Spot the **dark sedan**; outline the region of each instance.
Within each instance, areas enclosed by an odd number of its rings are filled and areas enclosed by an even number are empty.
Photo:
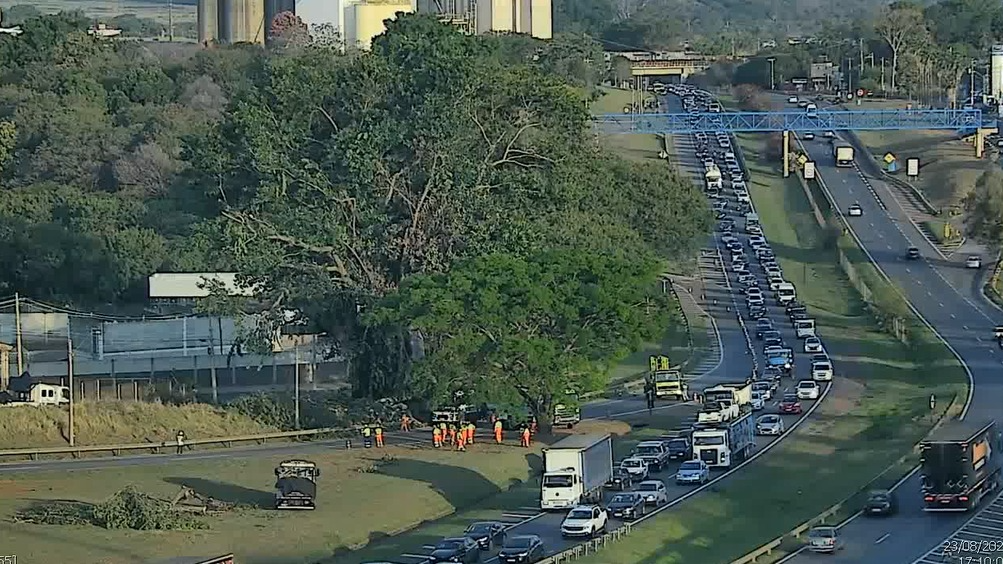
[[[622,493],[614,496],[607,505],[607,511],[613,517],[626,520],[633,520],[642,517],[645,513],[645,504],[644,497],[636,493]]]
[[[495,546],[504,545],[506,527],[503,523],[495,522],[475,522],[468,527],[465,532],[465,536],[476,541],[482,550],[489,551]]]
[[[887,490],[876,490],[869,492],[867,501],[864,510],[865,515],[893,515],[897,513],[898,507],[897,499],[893,491]]]
[[[634,479],[632,475],[618,466],[614,471],[612,478],[605,484],[605,488],[621,491],[626,491],[632,488]]]
[[[535,535],[522,535],[509,538],[498,554],[498,559],[501,564],[532,564],[540,561],[544,559],[546,552],[541,539]]]
[[[476,541],[470,538],[464,537],[448,538],[444,539],[437,544],[430,555],[431,560],[436,563],[476,564],[480,561],[481,553],[480,547]]]

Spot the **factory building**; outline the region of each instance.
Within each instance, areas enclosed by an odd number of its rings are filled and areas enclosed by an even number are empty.
[[[218,43],[222,44],[245,43],[264,43],[266,30],[265,19],[265,0],[198,0],[197,8],[199,39],[201,44]]]
[[[410,13],[414,11],[413,4],[409,0],[401,3],[379,3],[362,1],[349,4],[344,10],[344,38],[346,47],[367,50],[371,48],[373,39],[385,31],[385,21],[395,19],[398,13]]]
[[[438,14],[443,21],[449,22],[471,33],[516,33],[525,34],[540,39],[551,39],[553,34],[552,27],[552,0],[417,0],[418,12]]]
[[[987,94],[990,94],[996,104],[1003,104],[1003,45],[995,45],[991,47],[990,66],[990,72],[989,83],[991,88]]]

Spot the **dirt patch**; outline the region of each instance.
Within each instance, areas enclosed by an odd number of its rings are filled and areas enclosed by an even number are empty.
[[[615,420],[584,420],[577,425],[573,430],[556,430],[555,434],[561,435],[572,434],[599,434],[608,433],[615,436],[620,436],[628,434],[631,430],[631,425],[623,421]]]
[[[13,499],[18,498],[30,493],[36,492],[39,488],[34,487],[31,483],[22,481],[6,480],[0,480],[0,498],[8,498]],[[43,486],[41,489],[45,489]]]
[[[829,393],[826,400],[820,408],[820,412],[827,415],[834,416],[845,415],[852,412],[859,403],[866,390],[866,386],[862,383],[858,381],[847,379],[839,379],[834,381],[833,388]]]

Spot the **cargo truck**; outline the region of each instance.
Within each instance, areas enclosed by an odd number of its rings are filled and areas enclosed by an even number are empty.
[[[569,436],[559,441],[552,446],[543,450],[544,462],[544,472],[541,488],[541,510],[559,510],[568,509],[581,504],[602,502],[603,486],[613,478],[613,459],[610,435],[584,434]]]
[[[712,163],[706,166],[705,175],[706,189],[709,191],[718,191],[722,189],[722,175],[720,170],[716,164]]]
[[[704,390],[703,395],[705,402],[717,402],[733,406],[734,416],[731,418],[736,418],[740,413],[751,409],[752,387],[752,381],[734,383],[723,383]]]
[[[688,385],[680,370],[670,370],[668,371],[655,371],[654,376],[655,394],[657,398],[673,399],[677,399],[681,401],[688,401],[689,396],[688,391]]]
[[[1000,436],[995,420],[977,422],[961,421],[951,421],[934,431],[920,443],[922,492],[925,511],[960,512],[967,511],[977,506],[982,499],[996,490],[999,485],[1001,468],[997,451],[1000,447]]]
[[[838,167],[849,167],[853,165],[854,157],[854,150],[851,145],[838,142],[833,144],[833,153],[835,160],[835,165]]]
[[[752,452],[755,447],[755,423],[751,414],[747,414],[724,425],[695,428],[692,437],[693,458],[702,460],[710,467],[729,468],[734,464],[747,458]]]

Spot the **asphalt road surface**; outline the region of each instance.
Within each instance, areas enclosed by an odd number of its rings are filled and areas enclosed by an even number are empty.
[[[855,202],[863,208],[863,217],[847,218],[852,228],[874,260],[966,363],[973,377],[974,391],[967,418],[976,419],[997,417],[1003,401],[1003,379],[999,378],[1003,357],[993,338],[993,327],[1003,321],[1003,315],[978,293],[980,272],[964,269],[964,263],[942,259],[909,221],[887,187],[878,179],[870,179],[871,191],[856,168],[836,168],[829,143],[818,135],[815,141],[803,142],[819,173],[842,213]],[[924,557],[927,552],[934,549],[970,518],[971,514],[923,513],[918,475],[914,475],[898,489],[900,515],[885,519],[857,518],[841,530],[847,548],[834,557],[801,554],[786,561],[793,563],[811,562],[821,558],[830,563],[881,564],[905,564]],[[982,535],[1003,541],[1003,516],[998,516],[978,529]],[[907,261],[904,254],[910,245],[919,248],[924,257],[920,260]],[[876,198],[881,198],[889,210],[884,211]],[[923,562],[949,562],[924,558]],[[1003,550],[993,555],[1003,559]]]

